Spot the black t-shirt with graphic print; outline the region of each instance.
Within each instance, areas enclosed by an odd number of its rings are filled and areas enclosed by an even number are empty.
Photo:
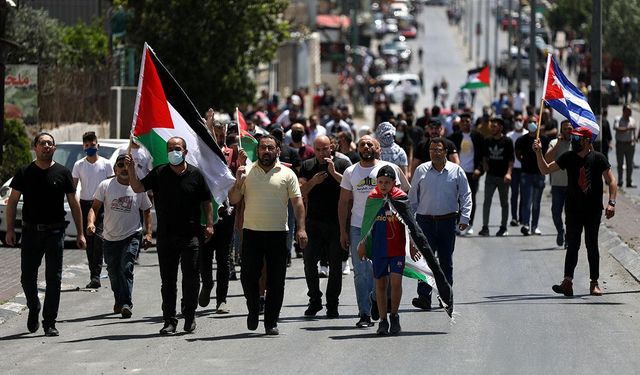
[[[567,171],[568,181],[568,192],[565,206],[566,212],[591,213],[596,213],[600,214],[603,209],[603,179],[602,174],[611,167],[605,156],[601,153],[596,151],[591,151],[582,159],[576,152],[570,151],[562,154],[557,158],[556,162],[559,167]]]
[[[487,161],[488,170],[486,171],[488,175],[501,177],[507,174],[509,163],[514,161],[514,154],[513,143],[510,138],[503,136],[498,139],[492,137],[485,139],[484,146],[484,153],[483,155]]]

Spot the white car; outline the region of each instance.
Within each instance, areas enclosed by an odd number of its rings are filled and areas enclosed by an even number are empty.
[[[412,97],[415,101],[421,93],[421,82],[419,77],[417,74],[403,73],[390,73],[378,76],[377,81],[383,86],[383,90],[392,103],[401,103],[407,95]]]
[[[85,156],[81,142],[61,142],[56,144],[56,149],[53,159],[66,167],[71,171],[76,161]],[[99,142],[99,155],[109,159],[113,165],[118,155],[125,152],[128,145],[128,139],[101,139]],[[10,183],[12,179],[8,179],[0,188],[0,240],[4,245],[6,232],[6,207],[11,191]],[[66,214],[65,219],[69,224],[66,229],[66,241],[74,241],[77,233],[73,218],[68,204],[65,199],[65,208]],[[22,208],[23,202],[21,197],[16,210],[16,221],[15,225],[16,235],[19,241],[21,231],[22,217]],[[82,186],[78,185],[78,192]],[[155,216],[154,218],[154,231],[155,229]]]

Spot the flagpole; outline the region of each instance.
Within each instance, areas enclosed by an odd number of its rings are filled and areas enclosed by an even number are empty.
[[[547,63],[545,71],[544,81],[543,86],[541,103],[540,107],[540,111],[538,119],[536,134],[536,139],[539,139],[540,131],[541,117],[543,112],[544,104],[544,97],[546,92],[548,81],[549,68],[551,63],[552,55],[552,54],[548,52],[547,55]]]
[[[240,124],[240,116],[238,107],[236,107],[236,119],[238,130],[239,139],[238,140],[238,150],[243,150],[242,143],[242,130]]]

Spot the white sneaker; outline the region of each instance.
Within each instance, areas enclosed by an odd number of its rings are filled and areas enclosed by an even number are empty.
[[[542,235],[542,233],[537,227],[532,229],[534,230],[532,231],[534,235]]]
[[[350,266],[348,260],[342,262],[342,274],[345,275],[349,275],[350,273]]]
[[[217,308],[216,313],[219,314],[228,314],[230,311],[225,302],[222,302]]]
[[[464,233],[465,237],[467,235],[473,235],[474,233],[474,231],[472,227],[468,227],[466,231]]]
[[[329,272],[329,268],[326,266],[321,266],[320,269],[319,273],[319,277],[324,278],[324,277],[328,277]]]

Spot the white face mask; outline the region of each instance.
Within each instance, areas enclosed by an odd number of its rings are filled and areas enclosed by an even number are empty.
[[[519,131],[522,129],[523,129],[523,122],[521,121],[515,121],[514,126],[515,129]]]

